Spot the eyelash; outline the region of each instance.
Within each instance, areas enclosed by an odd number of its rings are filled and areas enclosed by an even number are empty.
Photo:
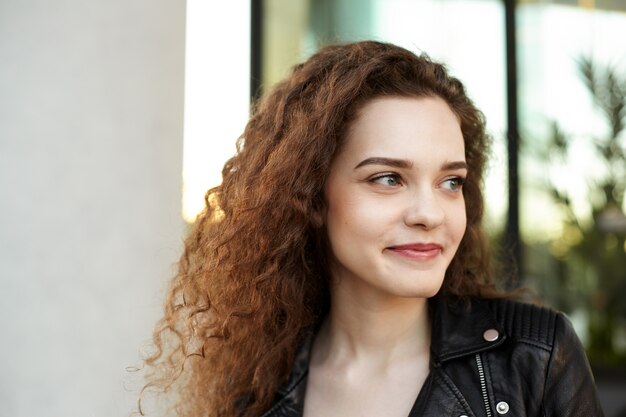
[[[376,183],[378,183],[378,179],[379,180],[386,178],[390,178],[395,180],[397,184],[395,185],[400,185],[402,184],[401,177],[399,174],[393,173],[383,173],[375,176],[369,179],[369,182]],[[383,185],[390,186],[392,185],[384,184],[380,184]]]
[[[396,173],[383,173],[375,176],[367,180],[372,183],[379,183],[378,181],[382,179],[388,178],[393,179],[396,183],[395,185],[381,184],[387,186],[392,187],[399,186],[403,184],[402,179],[400,175]],[[459,176],[455,176],[457,177],[448,178],[443,181],[443,184],[447,183],[454,184],[453,186],[449,187],[444,187],[453,192],[457,192],[461,191],[466,181],[466,178]]]
[[[449,188],[450,191],[456,192],[461,191],[466,181],[466,178],[458,176],[456,177],[449,178],[444,181],[444,183],[450,183],[454,182],[455,184],[456,189]]]

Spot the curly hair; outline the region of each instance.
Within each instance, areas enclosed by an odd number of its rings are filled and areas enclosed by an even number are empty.
[[[208,191],[205,198],[206,206],[189,235],[165,304],[165,312],[154,333],[155,352],[145,360],[152,371],[145,389],[156,386],[176,395],[176,413],[181,416],[258,416],[269,407],[279,387],[288,377],[297,350],[306,332],[322,320],[329,308],[329,278],[325,229],[316,219],[325,206],[324,187],[333,157],[342,145],[347,127],[367,101],[380,96],[422,97],[435,96],[444,99],[460,121],[468,167],[468,177],[463,189],[467,214],[467,230],[446,274],[440,295],[465,298],[495,296],[482,227],[483,203],[481,184],[489,143],[482,114],[469,99],[461,82],[448,74],[443,65],[392,44],[367,41],[323,48],[305,62],[294,67],[291,74],[260,101],[237,144],[237,153],[223,166],[223,184]]]

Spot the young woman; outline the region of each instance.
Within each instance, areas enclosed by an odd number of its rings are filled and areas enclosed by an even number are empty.
[[[463,86],[439,64],[393,45],[373,41],[324,48],[300,66],[260,102],[240,139],[237,154],[223,167],[223,184],[207,192],[206,208],[190,234],[167,300],[165,314],[155,333],[156,354],[146,360],[153,368],[150,385],[175,393],[179,416],[323,416],[602,416],[592,377],[582,348],[565,316],[550,310],[515,302],[497,292],[489,268],[489,257],[481,226],[483,203],[480,188],[488,147],[483,118],[466,94]]]

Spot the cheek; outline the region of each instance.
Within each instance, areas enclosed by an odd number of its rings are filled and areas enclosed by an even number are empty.
[[[459,204],[459,206],[454,209],[449,219],[450,229],[454,237],[458,244],[464,236],[467,224],[466,210],[464,204]]]
[[[361,195],[352,195],[338,191],[335,195],[330,195],[325,220],[328,236],[333,247],[342,242],[350,241],[352,245],[360,245],[369,243],[383,235],[389,228],[389,219],[392,215],[389,204],[379,204],[377,200]]]
[[[375,212],[368,207],[361,204],[358,200],[343,198],[337,198],[329,205],[326,218],[326,223],[329,235],[331,240],[342,240],[347,239],[353,236],[357,238],[360,236],[367,235],[367,224],[371,224],[374,219]]]

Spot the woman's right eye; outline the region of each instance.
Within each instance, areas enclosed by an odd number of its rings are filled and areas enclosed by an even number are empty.
[[[401,185],[401,179],[399,175],[394,173],[386,173],[384,174],[376,175],[369,180],[370,182],[378,184],[389,187],[396,187]]]

